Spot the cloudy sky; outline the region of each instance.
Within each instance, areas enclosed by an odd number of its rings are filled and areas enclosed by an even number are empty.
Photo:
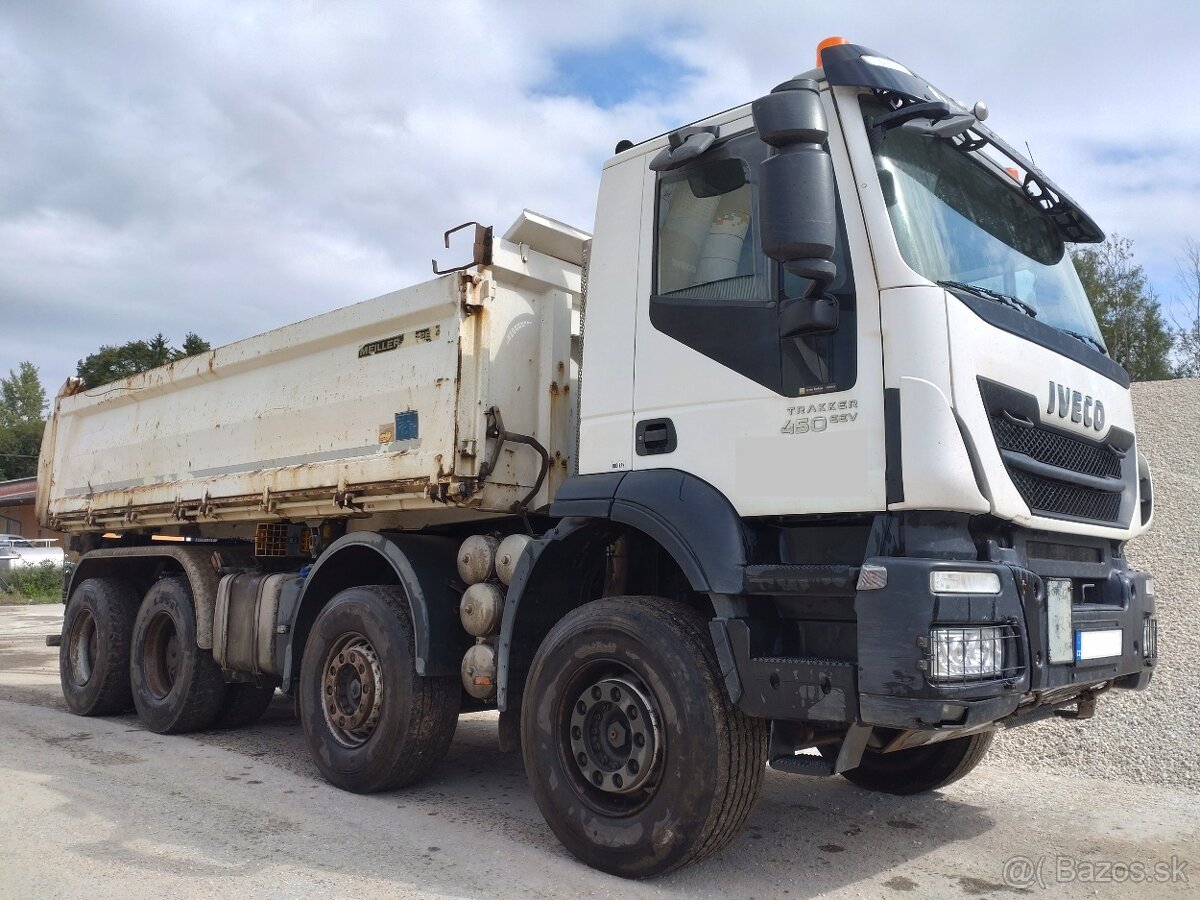
[[[32,359],[51,394],[97,346],[164,333],[177,344],[191,330],[218,345],[427,278],[443,229],[473,218],[505,228],[524,206],[590,230],[600,165],[620,138],[643,138],[755,97],[811,64],[817,40],[838,33],[900,60],[961,101],[987,100],[991,126],[1018,147],[1028,140],[1036,160],[1108,230],[1128,236],[1167,304],[1180,291],[1174,262],[1185,234],[1200,238],[1200,119],[1196,99],[1200,2],[1082,2],[700,2],[377,2],[0,0],[0,373]]]

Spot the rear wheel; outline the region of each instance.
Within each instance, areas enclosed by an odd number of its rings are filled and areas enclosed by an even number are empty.
[[[149,589],[139,609],[134,629],[130,671],[134,702],[140,717],[149,729],[158,733],[180,733],[202,729],[212,724],[222,707],[227,689],[222,672],[210,652],[197,647],[195,612],[191,588],[186,576],[162,578]]]
[[[406,602],[400,588],[392,586],[352,587],[337,594],[316,618],[304,649],[299,690],[299,710],[310,753],[324,777],[336,786],[362,794],[396,789],[424,778],[447,753],[456,726],[462,689],[458,676],[424,677],[416,673],[413,631]]]
[[[865,751],[859,766],[841,773],[845,778],[861,788],[878,792],[900,795],[911,795],[935,790],[961,779],[979,764],[992,744],[994,732],[988,731],[976,734],[889,753],[882,753],[869,749]],[[836,758],[836,748],[821,750],[829,758]]]
[[[73,590],[65,612],[60,647],[60,681],[68,708],[77,715],[98,716],[117,714],[129,709],[132,704],[129,669],[130,645],[138,599],[132,586],[121,579],[94,578],[83,581]]]
[[[766,723],[743,714],[730,703],[708,634],[707,618],[683,604],[651,596],[599,599],[568,614],[550,632],[538,650],[526,684],[522,712],[522,746],[526,771],[542,815],[563,844],[586,864],[624,877],[646,877],[660,874],[717,853],[732,840],[746,820],[761,787],[767,754]]]

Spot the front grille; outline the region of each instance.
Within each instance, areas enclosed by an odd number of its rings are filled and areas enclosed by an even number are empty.
[[[1120,429],[1111,428],[1105,442],[1094,441],[1047,427],[1041,423],[1037,398],[1004,385],[980,378],[980,388],[992,431],[998,448],[1011,454],[1020,454],[1025,460],[1004,459],[1006,468],[1024,502],[1036,513],[1110,523],[1119,522],[1123,495],[1122,491],[1107,491],[1079,482],[1091,479],[1127,479],[1133,477],[1127,472],[1133,451],[1133,435]],[[1038,463],[1060,471],[1032,471]]]
[[[1039,476],[1013,467],[1008,467],[1008,471],[1024,501],[1034,510],[1092,520],[1112,522],[1118,519],[1120,508],[1121,494],[1101,491],[1086,487]]]
[[[1002,448],[1025,454],[1035,460],[1064,469],[1100,477],[1121,477],[1121,457],[1114,453],[1108,446],[1090,443],[1059,433],[1012,422],[1001,415],[992,417],[992,426],[998,445]]]

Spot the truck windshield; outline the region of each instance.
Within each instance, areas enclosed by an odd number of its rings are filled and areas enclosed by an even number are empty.
[[[1050,220],[1022,195],[1020,185],[992,168],[974,152],[962,152],[949,141],[898,128],[890,129],[875,154],[876,167],[901,255],[915,271],[934,282],[957,282],[1015,298],[1041,321],[1102,347],[1103,341],[1086,295],[1063,242]],[[886,111],[882,105],[873,110],[864,102],[864,111],[873,116]]]

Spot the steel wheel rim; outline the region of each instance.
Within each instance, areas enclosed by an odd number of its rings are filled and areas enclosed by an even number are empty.
[[[95,669],[95,664],[98,654],[98,637],[95,619],[91,611],[84,608],[78,613],[73,622],[68,640],[68,657],[71,679],[76,685],[83,686],[90,681]]]
[[[652,690],[631,670],[618,662],[591,668],[572,680],[563,698],[571,705],[563,707],[560,745],[569,782],[580,799],[594,810],[608,816],[631,815],[641,808],[655,793],[665,766],[665,734],[661,726],[662,717]]]
[[[169,613],[161,610],[153,615],[147,627],[141,658],[141,668],[146,686],[154,697],[161,700],[168,696],[176,683],[182,659],[180,640],[175,621]]]
[[[321,698],[323,714],[330,732],[339,743],[350,748],[362,746],[371,738],[379,721],[383,704],[383,674],[378,655],[368,639],[356,632],[342,636],[333,644],[324,661],[321,679]]]

